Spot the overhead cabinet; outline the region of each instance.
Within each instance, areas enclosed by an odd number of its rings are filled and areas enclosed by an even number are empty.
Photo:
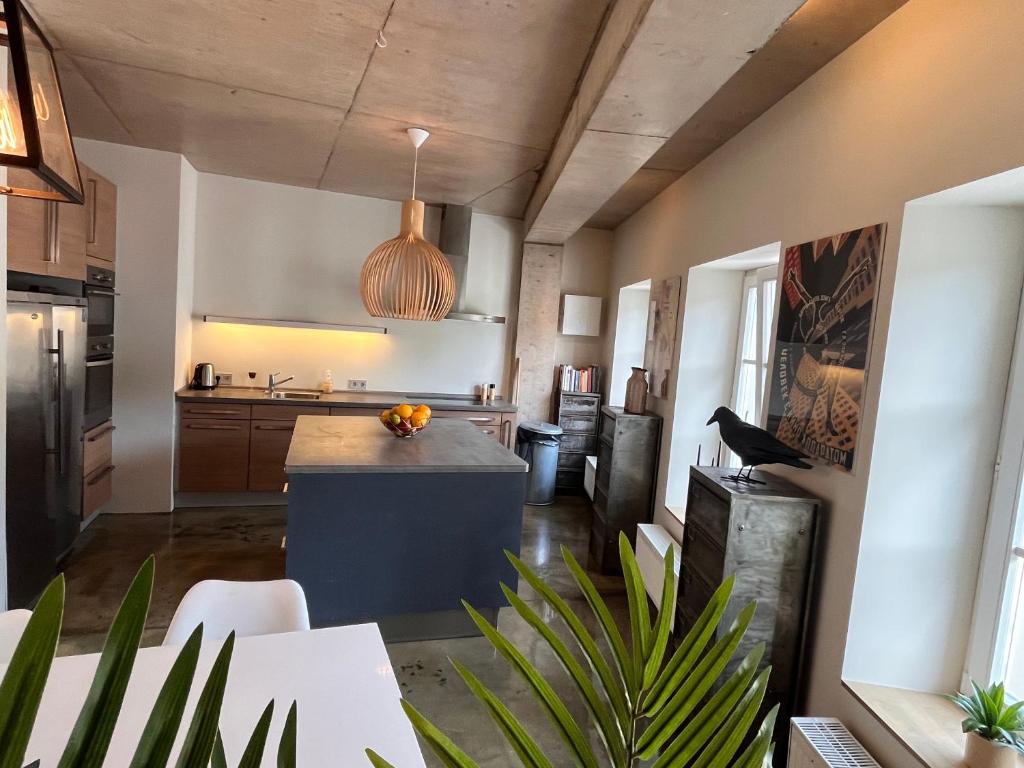
[[[81,165],[85,196],[85,253],[92,260],[94,265],[112,268],[115,261],[116,246],[117,186],[87,166]]]
[[[31,198],[11,196],[7,201],[8,270],[80,280],[85,280],[86,252],[86,211],[84,206],[71,203],[59,203]],[[14,187],[30,185],[31,180],[19,181],[21,176],[33,176],[23,169],[8,168],[8,177]]]

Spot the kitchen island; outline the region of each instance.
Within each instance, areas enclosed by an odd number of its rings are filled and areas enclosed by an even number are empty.
[[[397,439],[373,417],[302,416],[297,421],[285,463],[288,479],[287,576],[303,585],[313,625],[321,626],[372,621],[378,623],[386,640],[395,641],[479,634],[460,604],[464,598],[492,621],[505,601],[499,581],[515,589],[518,577],[502,550],[519,553],[527,464],[463,419],[435,419],[416,437]]]

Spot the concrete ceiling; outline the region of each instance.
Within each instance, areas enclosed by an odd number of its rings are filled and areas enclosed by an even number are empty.
[[[30,6],[56,49],[73,135],[180,152],[202,171],[392,199],[409,196],[412,154],[403,129],[413,125],[425,127],[434,135],[421,152],[418,196],[426,201],[471,204],[478,210],[520,218],[606,11],[608,0],[266,0],[256,5],[246,0],[193,3],[135,0],[128,7],[120,0],[30,0]],[[388,46],[374,44],[381,29]]]

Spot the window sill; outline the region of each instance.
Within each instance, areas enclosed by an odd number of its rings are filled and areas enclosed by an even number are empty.
[[[927,768],[964,768],[963,754],[965,737],[960,729],[963,715],[957,707],[940,695],[878,685],[843,680],[843,685],[871,714]]]

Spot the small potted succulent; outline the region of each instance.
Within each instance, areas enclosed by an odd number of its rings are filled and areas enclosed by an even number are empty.
[[[968,768],[1015,768],[1018,754],[1024,753],[1024,701],[1007,703],[1003,683],[994,684],[985,690],[972,681],[973,695],[958,694],[947,697],[968,715],[962,722],[962,731],[967,734],[964,760]]]

